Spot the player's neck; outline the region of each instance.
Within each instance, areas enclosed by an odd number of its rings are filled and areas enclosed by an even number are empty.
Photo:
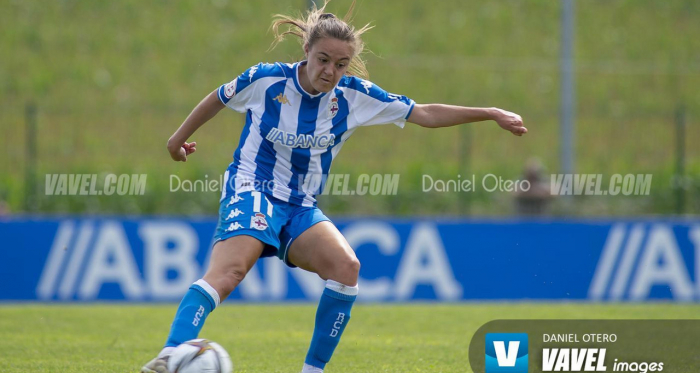
[[[307,67],[305,63],[300,63],[298,68],[299,72],[299,84],[308,94],[312,95],[316,95],[320,93],[320,92],[314,89],[311,83],[306,70]]]

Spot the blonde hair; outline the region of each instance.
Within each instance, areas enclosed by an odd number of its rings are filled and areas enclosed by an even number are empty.
[[[343,41],[349,42],[352,46],[354,54],[348,67],[348,73],[365,79],[370,78],[365,63],[361,55],[364,49],[364,44],[360,37],[363,33],[374,27],[368,24],[358,30],[350,25],[355,4],[354,0],[345,16],[341,20],[333,14],[324,12],[329,0],[325,0],[323,6],[319,8],[314,4],[312,8],[307,11],[305,15],[301,15],[297,18],[280,14],[274,15],[271,28],[275,38],[270,48],[274,49],[277,44],[284,40],[287,35],[293,35],[299,37],[304,45],[310,49],[318,40],[325,38],[333,38]],[[281,26],[287,26],[285,31],[280,32]]]

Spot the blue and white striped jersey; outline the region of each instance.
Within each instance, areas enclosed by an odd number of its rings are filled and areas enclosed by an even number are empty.
[[[295,64],[276,63],[255,65],[229,83],[222,85],[218,91],[219,99],[227,106],[246,115],[246,122],[242,132],[239,145],[224,176],[227,187],[222,192],[222,200],[229,194],[257,190],[293,204],[313,207],[316,203],[315,195],[322,191],[333,160],[352,133],[360,126],[390,123],[403,127],[415,104],[412,99],[388,93],[369,81],[345,75],[331,92],[312,95],[303,90],[298,80],[298,68],[303,61]]]

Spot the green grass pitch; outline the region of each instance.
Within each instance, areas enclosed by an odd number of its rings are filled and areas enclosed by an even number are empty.
[[[471,372],[468,361],[468,346],[473,333],[489,320],[522,318],[535,319],[585,318],[678,319],[698,318],[700,305],[659,303],[654,304],[512,303],[462,303],[464,304],[357,305],[353,310],[352,319],[331,363],[326,368],[327,373],[387,372]],[[141,366],[158,352],[166,336],[176,308],[175,304],[149,305],[100,304],[92,305],[0,304],[0,372],[137,372]],[[309,304],[240,305],[231,303],[218,308],[209,318],[200,336],[219,342],[228,350],[234,363],[234,371],[239,373],[276,372],[295,373],[300,371],[313,328],[315,305]]]

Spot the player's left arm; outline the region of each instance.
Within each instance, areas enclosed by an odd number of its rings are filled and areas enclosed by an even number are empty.
[[[522,118],[517,114],[497,108],[477,108],[438,104],[416,104],[406,121],[428,128],[438,128],[451,126],[488,120],[493,120],[502,128],[509,131],[517,136],[521,136],[527,132],[527,128],[523,124]]]

